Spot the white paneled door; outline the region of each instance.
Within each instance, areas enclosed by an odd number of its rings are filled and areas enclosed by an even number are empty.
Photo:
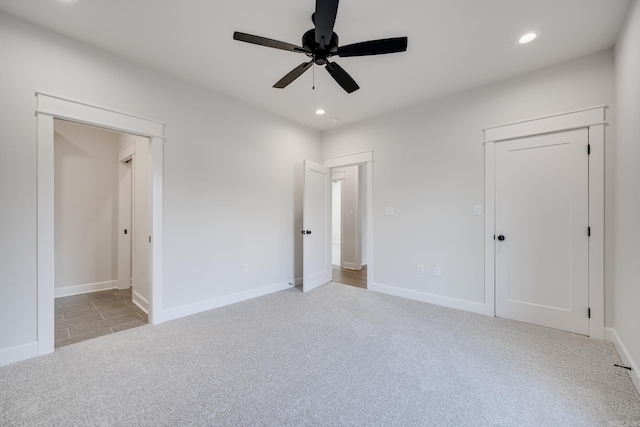
[[[588,130],[582,129],[496,143],[495,153],[496,187],[495,204],[496,316],[503,317],[581,334],[588,335],[588,237]]]
[[[304,164],[303,213],[303,291],[307,292],[332,280],[331,237],[331,174],[330,169],[305,159]]]

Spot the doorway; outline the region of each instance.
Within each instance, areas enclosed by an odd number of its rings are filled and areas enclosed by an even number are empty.
[[[144,238],[148,233],[149,220],[145,214],[149,184],[146,172],[148,168],[148,139],[113,131],[56,119],[54,123],[54,197],[55,281],[54,286],[55,348],[147,323],[148,293],[149,247]]]
[[[362,237],[366,232],[366,227],[363,231],[363,214],[365,210],[362,206],[363,199],[361,181],[363,176],[360,165],[353,165],[342,167],[335,167],[331,170],[332,176],[332,225],[332,282],[367,289],[367,268],[363,253]]]
[[[499,219],[505,200],[497,200],[504,191],[503,184],[509,182],[509,178],[500,182],[501,159],[508,144],[529,143],[535,139],[573,133],[577,130],[583,134],[581,151],[575,159],[586,168],[587,194],[586,207],[588,222],[581,220],[572,224],[565,221],[565,229],[572,229],[571,234],[587,240],[586,290],[588,306],[584,307],[584,295],[581,309],[572,302],[571,311],[575,309],[587,326],[586,332],[591,338],[604,339],[604,149],[607,105],[588,108],[484,128],[485,204],[485,296],[484,300],[485,314],[492,316],[499,315],[498,299],[505,300],[505,294],[499,295],[500,282],[511,275],[510,268],[504,269],[499,266],[510,262],[511,249],[505,246],[506,242],[516,245],[524,243],[515,241],[497,227],[511,227]],[[525,153],[527,146],[520,154],[530,154],[537,150],[541,155],[548,144],[550,149],[564,150],[573,144],[564,144],[562,148],[552,141],[542,142],[539,148],[531,147],[530,153]],[[549,233],[545,230],[539,237],[526,230],[529,237],[539,242],[542,237],[546,247],[556,245],[553,232]],[[533,215],[547,215],[543,212],[536,212],[539,206],[533,206],[529,209],[522,209],[526,204],[513,203],[521,218]],[[548,306],[547,298],[552,294],[527,295],[529,305]],[[545,172],[546,162],[535,170],[519,178],[526,179],[538,177]],[[516,295],[520,290],[514,290],[506,296],[518,304],[522,301],[524,294]],[[523,273],[532,265],[522,262],[525,258],[520,255],[520,264],[515,266]],[[538,192],[534,196],[545,198],[547,194]],[[568,173],[566,169],[558,169],[557,174]],[[565,297],[569,288],[565,285],[564,292]],[[569,179],[565,184],[574,185]],[[505,218],[510,219],[510,211]],[[581,333],[586,333],[583,325]],[[560,200],[566,204],[569,200]],[[523,194],[514,193],[518,197]],[[553,193],[558,189],[552,188]]]
[[[496,144],[495,162],[496,196],[495,203],[496,245],[496,316],[508,318],[585,335],[588,335],[588,226],[588,133],[586,128],[570,131],[504,141]]]
[[[361,179],[359,179],[360,189],[354,193],[360,199],[356,202],[362,207],[362,217],[360,221],[362,236],[360,244],[366,251],[353,252],[355,262],[367,265],[366,273],[366,289],[372,289],[374,257],[373,250],[373,205],[372,201],[373,181],[373,151],[359,153],[325,159],[322,165],[308,160],[303,161],[303,228],[301,232],[303,236],[303,275],[302,286],[303,292],[308,292],[332,280],[333,273],[332,264],[332,173],[331,168],[356,166]],[[341,246],[341,260],[345,267],[345,248]],[[344,234],[345,224],[343,219],[341,223],[341,234]],[[346,205],[341,203],[343,213]],[[341,187],[341,193],[346,192]]]
[[[164,123],[157,121],[40,92],[36,92],[37,140],[37,287],[37,348],[34,355],[44,355],[54,351],[54,284],[55,280],[54,220],[54,119],[58,119],[146,137],[150,140],[149,195],[149,232],[148,241],[150,253],[149,274],[149,322],[153,324],[162,322],[164,317],[162,309],[163,247],[162,219],[163,215],[163,173]]]

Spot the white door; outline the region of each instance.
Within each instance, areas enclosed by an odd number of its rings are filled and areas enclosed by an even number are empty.
[[[119,162],[119,173],[120,177],[119,192],[119,210],[118,231],[119,235],[118,240],[118,289],[127,289],[131,287],[132,269],[132,165],[133,161],[131,157],[127,162]]]
[[[304,159],[303,216],[303,291],[307,292],[332,280],[331,237],[331,169]]]
[[[512,319],[587,335],[588,327],[588,130],[582,129],[496,143],[495,157],[496,173],[496,215],[495,219],[496,241],[496,316]]]

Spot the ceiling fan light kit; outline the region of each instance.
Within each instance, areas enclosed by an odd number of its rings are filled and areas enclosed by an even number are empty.
[[[333,78],[348,94],[360,89],[358,85],[348,73],[338,63],[328,61],[333,56],[345,57],[379,55],[407,51],[407,37],[399,37],[362,42],[339,47],[339,36],[333,31],[337,13],[339,0],[316,0],[316,9],[312,16],[312,21],[315,27],[304,34],[302,38],[302,47],[288,43],[236,31],[233,36],[235,40],[288,51],[302,53],[309,57],[310,61],[302,63],[287,74],[272,87],[283,89],[303,74],[314,64],[324,67]]]

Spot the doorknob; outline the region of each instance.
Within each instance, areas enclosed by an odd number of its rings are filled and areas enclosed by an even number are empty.
[[[310,230],[302,230],[302,233],[303,235],[306,234],[308,235],[312,233],[311,232]]]
[[[505,240],[505,236],[503,235],[499,235],[498,238],[499,241],[503,241]]]

